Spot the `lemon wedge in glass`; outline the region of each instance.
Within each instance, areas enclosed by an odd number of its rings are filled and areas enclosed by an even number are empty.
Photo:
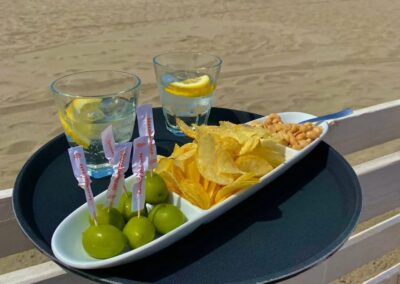
[[[198,77],[192,78],[177,82],[173,82],[167,85],[164,90],[172,95],[190,97],[195,97],[208,96],[213,92],[214,88],[208,75],[203,75]]]
[[[77,144],[81,146],[86,149],[90,146],[90,139],[82,134],[73,127],[71,123],[68,123],[65,115],[60,112],[59,111],[58,115],[65,132],[67,136],[68,136]]]
[[[67,110],[67,115],[69,114],[74,116],[74,118],[70,117],[72,119],[76,121],[77,121],[81,120],[85,122],[89,122],[97,120],[104,118],[104,114],[99,108],[99,107],[101,103],[101,99],[95,98],[80,98],[78,99],[74,99],[68,107],[72,111],[68,112]]]
[[[66,134],[76,143],[80,145],[84,148],[88,148],[90,145],[90,138],[96,134],[94,122],[103,118],[104,118],[104,113],[98,108],[101,103],[101,99],[79,98],[80,99],[75,99],[70,103],[66,109],[65,114],[59,112],[60,121],[64,129]]]

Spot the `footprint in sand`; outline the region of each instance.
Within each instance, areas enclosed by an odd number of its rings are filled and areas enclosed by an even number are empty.
[[[2,152],[4,151],[5,154],[13,154],[28,153],[32,151],[35,147],[36,145],[34,141],[26,140],[22,140],[24,141],[19,141],[15,142],[10,145],[3,147]]]
[[[235,83],[235,85],[241,86],[256,81],[261,77],[258,76],[250,76],[240,79],[238,79]]]
[[[36,123],[37,122],[27,121],[22,121],[20,122],[16,122],[9,125],[8,126],[9,129],[12,130],[18,128],[26,127],[25,128],[29,125],[29,126],[31,125],[35,125]]]

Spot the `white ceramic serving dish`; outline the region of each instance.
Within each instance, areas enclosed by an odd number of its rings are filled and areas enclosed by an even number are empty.
[[[187,222],[181,226],[170,232],[141,247],[108,259],[100,260],[91,257],[84,251],[81,240],[81,234],[89,225],[87,208],[86,204],[81,206],[63,220],[54,232],[51,243],[52,249],[54,254],[64,265],[81,269],[96,269],[116,266],[139,259],[157,252],[189,234],[202,224],[209,222],[225,212],[260,189],[290,168],[294,164],[308,153],[321,141],[328,131],[328,124],[324,122],[318,125],[323,126],[323,132],[319,138],[300,151],[297,151],[289,148],[285,148],[285,154],[286,158],[285,162],[261,178],[260,183],[244,191],[230,197],[209,209],[203,210],[193,205],[184,199],[175,194],[171,194],[170,198],[170,202],[179,207],[187,218]],[[279,114],[284,122],[299,122],[316,116],[298,112],[285,112]],[[96,203],[103,203],[106,198],[106,191],[95,197]],[[130,188],[133,181],[133,178],[127,178],[127,187]],[[260,118],[261,121],[266,118]]]

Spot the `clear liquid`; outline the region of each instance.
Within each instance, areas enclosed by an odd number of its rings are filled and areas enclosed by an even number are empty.
[[[205,74],[193,72],[178,71],[180,72],[166,74],[162,77],[165,79],[160,86],[161,102],[166,123],[167,129],[177,135],[183,135],[176,123],[176,118],[183,120],[188,125],[198,125],[207,124],[208,119],[214,95],[214,92],[202,97],[179,96],[165,92],[165,87],[170,83],[176,81],[182,81],[191,78],[195,78]]]
[[[112,174],[112,168],[108,161],[105,157],[102,145],[101,136],[101,132],[110,125],[112,125],[114,138],[116,143],[128,142],[132,137],[134,127],[136,111],[136,103],[127,100],[123,98],[105,98],[100,104],[98,108],[94,108],[80,113],[74,112],[73,116],[64,116],[67,123],[74,132],[74,136],[66,135],[70,146],[73,147],[78,145],[74,139],[75,136],[90,142],[89,148],[84,148],[85,156],[88,168],[89,175],[98,178]],[[66,110],[69,110],[67,105]]]

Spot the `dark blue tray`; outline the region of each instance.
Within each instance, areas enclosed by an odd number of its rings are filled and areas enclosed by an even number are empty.
[[[82,276],[99,281],[111,281],[127,283],[145,282],[180,283],[268,282],[289,277],[307,269],[318,263],[336,251],[349,237],[358,220],[361,208],[361,191],[357,177],[351,167],[333,148],[322,141],[311,153],[274,181],[240,204],[207,225],[202,226],[186,237],[169,247],[149,257],[124,265],[108,269],[92,270],[81,270],[63,267]],[[51,249],[51,237],[56,228],[65,217],[85,202],[82,190],[78,188],[77,183],[73,175],[67,154],[68,144],[62,134],[45,145],[30,158],[22,169],[16,181],[13,194],[13,204],[16,217],[23,231],[38,249],[57,263]],[[167,156],[171,151],[174,144],[188,142],[187,138],[174,136],[166,130],[161,110],[156,107],[154,115],[158,153]],[[238,124],[260,117],[259,115],[229,109],[213,108],[210,117],[210,123],[214,124],[221,120],[228,120]],[[93,180],[93,189],[95,196],[108,185],[108,178]],[[137,128],[133,134],[137,136]]]

